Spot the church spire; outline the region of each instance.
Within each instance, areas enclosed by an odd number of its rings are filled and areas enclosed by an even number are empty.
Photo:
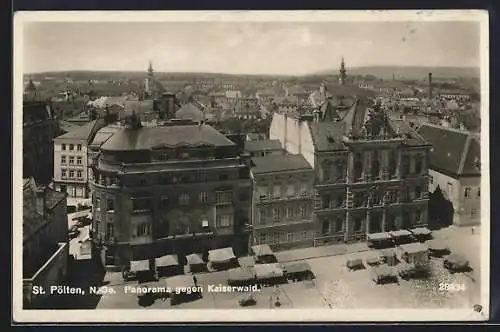
[[[345,85],[346,79],[346,72],[344,59],[343,55],[341,59],[340,75],[339,80],[341,85]]]

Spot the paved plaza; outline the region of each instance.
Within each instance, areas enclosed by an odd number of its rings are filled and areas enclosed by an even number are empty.
[[[470,228],[456,228],[452,227],[433,232],[434,238],[445,242],[453,252],[465,256],[473,269],[471,272],[450,274],[443,266],[443,258],[431,258],[432,274],[428,279],[404,281],[400,277],[398,283],[378,285],[372,281],[371,268],[365,264],[365,269],[350,272],[346,267],[346,260],[356,258],[366,259],[370,251],[365,244],[348,245],[343,249],[337,246],[300,249],[277,253],[278,258],[294,261],[302,259],[308,262],[316,278],[311,281],[290,282],[276,287],[265,287],[253,294],[257,305],[245,308],[275,308],[274,303],[279,298],[280,308],[430,308],[469,308],[478,303],[480,295],[479,270],[479,229],[473,235]],[[152,308],[228,309],[241,308],[238,302],[245,294],[224,292],[216,293],[207,291],[208,285],[227,284],[228,271],[197,274],[198,283],[203,289],[202,298],[172,306],[169,300],[158,299],[149,306],[142,306],[139,302],[137,294],[124,293],[125,285],[137,285],[137,281],[124,282],[120,273],[106,273],[105,284],[114,290],[113,294],[103,294],[97,306],[100,309]],[[439,291],[439,283],[458,284],[464,285],[464,289],[455,291]],[[165,278],[148,286],[166,286]]]

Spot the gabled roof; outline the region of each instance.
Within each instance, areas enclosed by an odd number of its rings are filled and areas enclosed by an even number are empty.
[[[258,157],[252,158],[252,165],[251,172],[254,174],[259,174],[276,172],[280,172],[300,170],[313,170],[309,164],[302,155],[269,155],[264,157]]]
[[[325,86],[326,90],[331,96],[342,96],[347,97],[351,96],[362,97],[371,97],[375,95],[375,91],[361,88],[359,86],[353,85],[330,84]]]
[[[161,147],[196,146],[234,146],[234,143],[212,127],[207,125],[175,125],[173,126],[144,127],[133,130],[129,129],[122,129],[117,132],[101,146],[101,150],[114,151],[123,151],[146,150]]]
[[[430,154],[430,168],[436,171],[446,173],[454,176],[471,175],[480,175],[480,143],[476,136],[467,132],[428,124],[424,124],[418,129],[418,133],[429,142],[433,145]]]
[[[195,122],[201,122],[205,120],[205,117],[203,112],[191,102],[189,102],[181,107],[175,114],[175,118],[185,120],[191,120]]]
[[[342,140],[345,130],[345,123],[341,121],[335,122],[325,121],[327,122],[308,122],[316,152],[317,151],[345,150],[345,147]]]
[[[261,151],[268,150],[281,150],[282,148],[280,141],[276,139],[277,140],[262,140],[246,141],[245,144],[245,150],[249,152]]]
[[[81,125],[69,122],[63,120],[59,120],[59,125],[60,129],[66,133],[75,130],[82,126]]]
[[[87,140],[91,139],[91,136],[96,125],[99,120],[94,120],[92,121],[87,123],[81,126],[62,135],[55,138],[56,139],[68,139],[83,140]]]

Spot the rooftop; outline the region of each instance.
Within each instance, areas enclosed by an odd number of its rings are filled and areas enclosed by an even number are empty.
[[[201,122],[205,120],[205,117],[203,112],[191,102],[182,106],[175,114],[175,118],[184,120],[188,120],[189,119],[195,122]]]
[[[281,172],[303,170],[313,170],[309,164],[302,155],[269,155],[264,157],[258,157],[252,158],[252,168],[251,170],[253,174],[260,174],[277,172]]]
[[[439,172],[444,172],[454,176],[471,175],[481,175],[480,164],[480,143],[476,135],[467,132],[444,127],[436,126],[428,124],[423,124],[418,130],[419,134],[434,146],[429,153],[430,162],[430,168]]]
[[[114,151],[148,150],[154,148],[188,146],[192,147],[201,146],[234,146],[235,144],[219,132],[209,125],[176,125],[172,126],[144,127],[136,129],[122,129],[118,131],[101,146],[101,150]]]
[[[266,150],[281,150],[282,148],[281,144],[279,140],[255,140],[253,141],[246,141],[245,144],[245,150],[249,152],[261,151]]]
[[[81,126],[77,126],[77,128],[55,138],[56,139],[69,139],[82,140],[86,140],[90,139],[94,129],[98,123],[99,122],[103,122],[98,120],[93,120]]]

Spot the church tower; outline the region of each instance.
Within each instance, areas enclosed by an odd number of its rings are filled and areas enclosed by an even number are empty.
[[[340,72],[339,81],[341,85],[345,85],[347,76],[346,77],[346,72],[344,59],[342,56],[341,63]]]
[[[147,72],[147,77],[145,81],[145,92],[147,96],[153,96],[154,84],[154,72],[153,68],[152,63],[150,60]]]

